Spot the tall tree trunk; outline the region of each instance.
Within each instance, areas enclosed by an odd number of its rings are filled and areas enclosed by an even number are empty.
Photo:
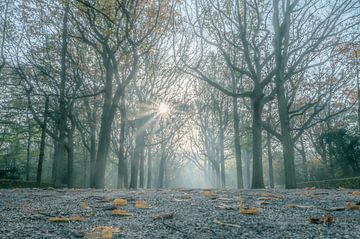
[[[73,172],[74,166],[74,139],[73,135],[75,128],[73,125],[70,130],[68,132],[68,141],[66,146],[67,152],[68,161],[67,164],[67,173],[68,171],[67,178],[67,182],[68,188],[73,188],[74,186],[74,176]],[[86,171],[86,168],[85,169]]]
[[[274,182],[273,165],[273,158],[271,144],[271,135],[268,131],[267,133],[267,149],[269,172],[269,176],[270,188],[274,188]],[[269,119],[271,118],[268,118],[268,124],[270,120]]]
[[[87,177],[88,179],[88,172],[87,174],[88,170],[87,171],[88,167],[88,153],[86,148],[84,146],[83,148],[83,169],[84,167],[83,174],[83,187],[86,188],[88,187],[88,183],[86,182],[88,182]]]
[[[220,159],[220,165],[221,183],[221,187],[224,188],[226,187],[225,176],[225,161],[224,144],[224,131],[223,126],[221,126],[219,137],[219,141]],[[221,125],[223,124],[219,124]],[[240,153],[241,155],[241,152]]]
[[[158,184],[158,188],[163,188],[164,182],[164,178],[166,163],[166,154],[165,149],[166,151],[166,146],[165,142],[162,142],[161,145],[161,156],[159,168]]]
[[[140,175],[139,180],[139,186],[140,188],[144,188],[144,179],[145,163],[145,154],[144,156],[145,152],[144,153],[145,149],[145,145],[141,148],[140,159],[140,167],[139,171]]]
[[[291,138],[290,120],[288,112],[285,94],[285,90],[281,78],[276,80],[277,84],[276,85],[277,92],[278,108],[281,130],[281,141],[283,149],[284,166],[285,176],[285,188],[289,189],[296,188],[295,168],[294,159],[295,155],[294,154],[294,145],[292,137]]]
[[[127,166],[125,162],[125,135],[126,117],[125,96],[125,94],[123,94],[120,105],[120,133],[119,147],[118,164],[118,175],[117,188],[121,188],[125,187],[125,175],[127,172]],[[127,184],[126,182],[126,186],[127,188]]]
[[[65,90],[67,78],[66,75],[66,60],[67,50],[68,40],[67,42],[68,36],[68,22],[69,8],[69,4],[66,0],[64,10],[63,24],[62,35],[61,61],[61,69],[60,76],[61,80],[60,84],[59,111],[59,116],[57,125],[59,134],[58,145],[57,143],[58,148],[55,160],[56,167],[54,185],[59,186],[63,183],[64,177],[64,173],[63,166],[65,159],[65,144],[67,121],[67,117],[65,97]]]
[[[281,135],[281,141],[283,149],[283,153],[285,177],[285,188],[289,189],[296,188],[296,180],[294,158],[295,158],[294,151],[294,144],[291,133],[290,119],[288,109],[288,101],[285,94],[285,81],[287,80],[285,77],[286,67],[288,60],[289,37],[289,33],[292,8],[294,5],[288,1],[283,7],[285,10],[282,17],[283,20],[280,24],[280,18],[281,16],[279,8],[280,2],[273,0],[273,15],[274,39],[273,45],[274,45],[276,69],[275,79],[277,102],[278,100],[278,112],[280,121]]]
[[[235,97],[232,98],[233,102],[233,112],[234,132],[234,142],[235,152],[236,164],[237,184],[237,188],[239,189],[243,188],[242,166],[241,152],[240,135],[240,127],[239,129],[240,120],[238,112],[238,109],[237,98]]]
[[[30,166],[31,150],[31,142],[32,132],[30,120],[27,114],[28,126],[28,134],[27,145],[27,149],[26,166],[26,181],[29,181],[30,173]]]
[[[43,123],[41,126],[41,136],[39,154],[37,170],[37,174],[36,179],[37,184],[39,184],[41,183],[42,173],[42,169],[44,160],[45,152],[46,135],[47,125],[48,112],[49,104],[49,99],[47,96],[45,99],[45,107],[43,117]]]
[[[151,149],[150,145],[147,149],[147,168],[148,166],[147,171],[147,188],[150,189],[152,184],[152,158]]]
[[[303,140],[303,137],[300,137],[301,150],[300,154],[301,154],[303,166],[304,180],[307,181],[309,180],[308,175],[308,171],[306,155],[305,148]]]
[[[90,135],[90,160],[90,168],[89,166],[90,174],[89,172],[90,178],[90,185],[88,186],[94,187],[96,179],[95,180],[96,166],[96,128],[97,122],[96,124],[97,119],[96,114],[96,107],[94,107],[91,112],[90,110],[88,113],[88,117],[90,120],[90,128],[91,126]],[[90,107],[87,108],[90,109]]]
[[[134,157],[132,158],[131,165],[130,187],[130,188],[135,189],[136,189],[138,185],[139,167],[142,156],[143,158],[145,144],[144,139],[144,129],[141,129],[143,125],[141,121],[137,122],[137,129],[138,129],[136,133],[135,142]]]
[[[261,116],[262,110],[262,97],[256,96],[261,94],[258,93],[253,99],[252,97],[252,108],[253,112],[252,117],[252,132],[253,154],[253,161],[252,182],[252,186],[250,186],[254,189],[259,188],[264,188],[263,174],[262,155],[262,120]]]

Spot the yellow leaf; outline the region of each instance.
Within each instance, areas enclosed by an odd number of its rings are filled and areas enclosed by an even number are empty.
[[[148,204],[143,200],[138,200],[140,201],[136,201],[135,207],[139,209],[148,209],[150,208],[149,204]]]
[[[90,209],[89,205],[87,201],[84,201],[82,204],[82,208],[85,209]]]
[[[355,196],[360,196],[360,191],[356,191],[352,192],[352,195]]]
[[[215,192],[208,190],[206,190],[202,192],[203,196],[213,198],[217,197],[217,194]]]
[[[118,198],[113,201],[113,205],[118,206],[124,206],[128,204],[127,200],[126,199]]]
[[[85,238],[88,239],[99,239],[97,238],[109,239],[113,237],[113,233],[117,233],[121,231],[118,228],[105,226],[99,226],[94,228],[88,233],[87,233]]]
[[[103,230],[101,234],[101,238],[107,239],[111,239],[112,237],[112,231],[107,230]]]
[[[48,219],[48,221],[53,222],[68,222],[83,221],[84,219],[85,218],[78,216],[74,216],[76,217],[53,217]]]
[[[130,216],[132,215],[128,212],[124,210],[116,209],[114,210],[112,210],[112,215],[119,216]]]
[[[291,208],[295,208],[295,205],[290,203],[286,205],[288,206],[286,207]]]
[[[244,204],[242,200],[240,200],[240,214],[255,215],[259,214],[259,209],[255,208],[250,208],[248,209],[244,207]]]
[[[240,214],[255,215],[259,214],[259,210],[256,208],[251,208],[247,209],[241,208],[240,210]]]

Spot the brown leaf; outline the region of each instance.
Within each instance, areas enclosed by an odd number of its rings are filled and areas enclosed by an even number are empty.
[[[355,203],[351,202],[349,202],[346,204],[346,208],[352,210],[360,210],[360,206]]]
[[[325,215],[322,217],[322,222],[329,224],[334,222],[335,220],[333,216],[329,214]]]
[[[84,201],[82,204],[82,208],[85,209],[90,209],[89,205],[87,201]]]
[[[86,234],[85,238],[88,239],[99,239],[97,238],[109,239],[113,238],[113,233],[117,233],[120,232],[120,229],[113,227],[103,226],[100,226],[93,228],[90,232]]]
[[[258,215],[259,213],[259,209],[255,208],[251,208],[247,209],[240,209],[240,214],[254,215]]]
[[[352,192],[352,195],[355,196],[360,196],[360,191],[356,191]]]
[[[217,194],[215,192],[208,190],[204,190],[202,193],[203,196],[208,197],[212,199],[213,199],[217,198]]]
[[[152,208],[143,200],[138,200],[140,201],[136,201],[135,207],[139,209],[147,209]]]
[[[53,222],[68,222],[83,221],[84,219],[84,218],[79,216],[76,216],[72,217],[56,217],[48,218],[48,221]]]
[[[124,210],[118,209],[114,209],[116,210],[112,210],[112,215],[117,216],[130,216],[132,215],[128,212]]]
[[[126,206],[128,203],[126,199],[118,198],[114,200],[113,203],[114,206]]]

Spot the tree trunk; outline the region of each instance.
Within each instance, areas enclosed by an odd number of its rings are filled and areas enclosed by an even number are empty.
[[[69,7],[69,3],[65,2],[63,23],[62,36],[61,61],[61,69],[60,76],[61,80],[60,84],[59,111],[59,116],[57,125],[59,134],[58,145],[57,143],[58,148],[55,160],[56,167],[54,184],[57,187],[64,183],[64,174],[65,170],[63,170],[63,166],[65,158],[65,140],[66,136],[65,133],[67,125],[67,117],[65,97],[65,90],[67,78],[66,75],[66,61],[67,49],[68,41],[67,43],[68,33],[68,23]]]
[[[73,125],[69,131],[68,130],[68,134],[67,151],[67,155],[68,159],[67,166],[67,173],[68,171],[67,178],[67,182],[68,188],[73,188],[74,186],[74,177],[73,173],[74,163],[74,140],[73,135],[75,128]],[[87,168],[83,169],[86,170],[86,169]]]
[[[240,120],[238,112],[237,98],[233,96],[233,111],[234,131],[234,142],[235,152],[236,164],[237,184],[237,188],[239,189],[243,188],[242,168],[241,150],[240,137],[240,131],[239,127]]]
[[[145,163],[144,165],[145,158],[145,154],[144,156],[145,152],[144,153],[145,149],[145,143],[144,145],[141,149],[140,158],[140,167],[139,174],[140,172],[139,182],[139,186],[140,188],[144,188],[144,179]]]
[[[36,180],[37,184],[40,184],[41,183],[42,173],[42,169],[44,160],[45,152],[46,135],[47,123],[48,112],[49,104],[49,100],[47,96],[45,99],[45,106],[43,118],[43,123],[41,127],[41,138],[40,143],[39,156],[37,170],[37,175]]]
[[[119,145],[118,166],[118,174],[117,189],[125,187],[125,175],[127,172],[127,166],[125,163],[125,136],[126,116],[125,99],[125,95],[123,94],[120,105],[120,115],[121,119],[120,124],[120,136]],[[126,186],[127,188],[127,184],[126,182]]]
[[[252,117],[252,132],[253,154],[253,163],[252,180],[252,184],[251,188],[255,189],[260,188],[264,188],[263,174],[262,155],[262,117],[261,119],[262,106],[261,97],[256,97],[256,94],[255,96],[252,100],[252,108],[253,112]]]
[[[27,115],[28,121],[28,134],[27,145],[27,149],[26,166],[26,181],[29,181],[30,173],[30,166],[31,150],[31,141],[32,133],[30,120],[28,116]]]
[[[164,178],[166,163],[166,153],[165,151],[166,147],[165,142],[162,142],[161,145],[161,156],[159,168],[158,186],[158,188],[163,188],[164,182]]]
[[[132,158],[131,165],[130,187],[132,189],[137,189],[138,184],[139,168],[140,161],[142,157],[143,157],[145,144],[144,139],[144,129],[142,129],[143,124],[141,123],[143,122],[138,122],[135,142],[134,157]]]
[[[295,168],[294,161],[294,145],[292,137],[291,138],[290,120],[287,107],[287,103],[285,95],[285,90],[281,78],[276,80],[277,97],[278,103],[278,109],[280,121],[281,131],[281,141],[283,149],[284,166],[285,176],[285,188],[289,189],[296,188]]]
[[[301,150],[300,154],[301,154],[303,166],[304,180],[307,181],[309,180],[308,175],[308,171],[306,155],[305,148],[303,140],[303,137],[300,137]]]
[[[96,124],[97,119],[96,114],[96,110],[95,106],[92,110],[92,112],[88,112],[88,117],[90,120],[90,128],[91,126],[90,135],[90,169],[89,167],[90,173],[89,172],[90,177],[90,186],[93,187],[94,187],[96,179],[95,180],[96,166],[96,128],[97,122]]]
[[[270,188],[274,188],[274,182],[273,165],[273,160],[271,144],[271,135],[268,131],[267,134],[267,151],[268,158],[269,174],[269,178]],[[268,124],[269,122],[269,117],[268,119]]]
[[[151,148],[150,146],[146,149],[148,149],[147,153],[148,151],[147,157],[148,155],[147,165],[148,169],[147,167],[147,188],[150,189],[152,184],[152,161]]]
[[[219,138],[219,142],[220,158],[220,165],[221,183],[221,187],[224,188],[226,187],[225,176],[225,161],[224,144],[224,131],[223,126],[221,126]],[[241,155],[241,152],[240,153]]]

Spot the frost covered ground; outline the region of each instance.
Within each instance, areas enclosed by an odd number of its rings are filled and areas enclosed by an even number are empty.
[[[344,189],[334,190],[313,189],[285,190],[213,190],[209,191],[180,189],[164,190],[144,190],[134,191],[75,189],[54,189],[50,188],[46,190],[40,189],[0,189],[0,238],[360,238],[360,192]]]

